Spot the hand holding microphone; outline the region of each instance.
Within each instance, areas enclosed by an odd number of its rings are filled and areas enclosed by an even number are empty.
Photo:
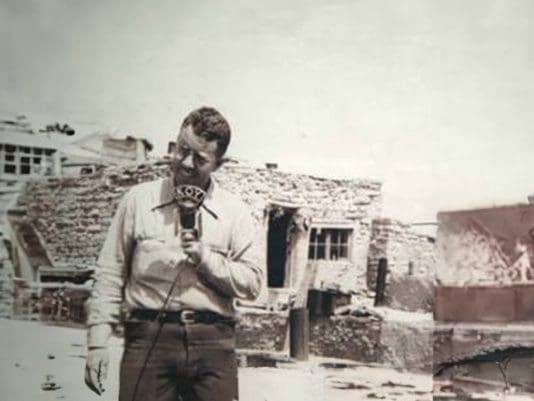
[[[203,246],[197,235],[196,230],[192,229],[182,229],[180,232],[182,249],[187,256],[187,260],[193,264],[198,265],[202,258]]]

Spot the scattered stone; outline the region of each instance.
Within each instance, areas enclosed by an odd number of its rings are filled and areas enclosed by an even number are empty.
[[[337,389],[341,389],[346,390],[344,389],[351,390],[369,390],[372,388],[370,387],[362,384],[358,384],[353,382],[349,382],[339,381],[335,380],[334,382],[333,380],[333,387]]]
[[[381,384],[382,387],[402,387],[411,388],[415,388],[415,386],[410,384],[398,383],[396,383],[390,380],[386,382]]]
[[[386,399],[386,396],[382,394],[379,394],[374,392],[372,393],[367,394],[367,398],[374,399]]]
[[[46,379],[44,383],[41,384],[41,389],[44,391],[53,391],[57,390],[61,388],[61,386],[56,383],[52,381],[53,377],[53,375],[46,375]]]
[[[47,358],[51,360],[54,359],[55,359],[55,355],[51,354],[49,354],[48,353]]]

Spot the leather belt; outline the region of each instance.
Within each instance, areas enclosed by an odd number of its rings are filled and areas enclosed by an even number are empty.
[[[203,311],[187,310],[187,309],[176,311],[166,311],[162,312],[157,310],[147,309],[137,309],[130,312],[130,318],[138,320],[154,321],[157,319],[162,322],[178,323],[185,324],[193,324],[197,323],[212,324],[221,322],[231,324],[235,323],[235,318],[224,316],[212,311]]]

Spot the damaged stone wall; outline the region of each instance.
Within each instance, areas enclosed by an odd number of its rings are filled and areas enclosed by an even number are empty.
[[[435,242],[427,236],[414,232],[410,225],[389,218],[373,219],[367,274],[367,284],[371,290],[375,290],[378,263],[381,258],[386,258],[388,262],[388,271],[386,276],[385,305],[407,311],[431,311],[433,306],[433,277],[436,261]]]
[[[300,174],[288,173],[272,169],[248,167],[235,163],[228,163],[215,175],[223,187],[229,191],[238,194],[246,202],[253,205],[258,205],[258,209],[263,210],[268,201],[298,205],[309,208],[313,218],[337,220],[345,219],[354,220],[367,219],[379,216],[381,209],[381,184],[375,181],[359,179],[349,180],[340,180],[321,178]]]
[[[402,310],[412,312],[430,312],[434,310],[434,289],[432,276],[408,276],[392,275],[387,281],[384,304],[394,309]]]
[[[381,327],[380,343],[381,351],[381,362],[391,366],[405,368],[409,370],[430,371],[433,365],[433,339],[434,326],[433,321],[430,317],[429,319],[416,321],[406,320],[383,320]]]
[[[313,288],[327,290],[337,290],[345,294],[350,293],[361,296],[366,296],[367,292],[367,285],[366,285],[368,262],[368,255],[371,238],[371,219],[361,219],[353,222],[350,249],[350,260],[317,260],[308,262],[308,268],[313,269],[316,273],[313,285]]]
[[[11,260],[10,259],[8,250],[2,236],[0,236],[0,317],[5,318],[10,318],[13,316],[14,298],[14,272]]]
[[[276,351],[281,351],[283,350],[288,324],[288,314],[284,313],[266,312],[262,311],[252,312],[241,313],[236,329],[236,335],[237,347],[243,349],[250,349]]]
[[[373,316],[367,317],[341,316],[331,316],[310,321],[310,342],[309,347],[310,353],[315,355],[349,359],[367,362],[381,362],[380,336],[381,326],[381,320]]]
[[[106,233],[119,200],[132,185],[169,175],[168,158],[153,163],[127,168],[110,168],[91,176],[58,178],[29,182],[18,201],[17,208],[26,210],[26,218],[38,231],[55,266],[88,267],[93,265],[104,240]],[[381,201],[381,183],[365,180],[334,180],[289,173],[271,169],[250,167],[233,162],[225,165],[214,176],[222,187],[238,195],[250,205],[259,224],[265,223],[265,211],[271,203],[283,203],[307,207],[311,212],[312,218],[339,220],[353,220],[359,229],[355,232],[354,239],[362,250],[370,239],[370,221],[380,213]],[[358,262],[354,263],[352,273],[343,274],[344,286],[354,288],[357,284],[357,279],[365,270],[366,252],[357,256]],[[267,238],[262,238],[264,247]]]
[[[393,219],[388,218],[374,219],[372,225],[371,243],[369,249],[369,260],[367,280],[369,288],[374,289],[376,284],[376,278],[379,258],[387,258],[388,262],[388,276],[415,276],[419,277],[432,276],[435,268],[436,258],[435,245],[433,241],[426,236],[414,232],[409,225]]]
[[[132,169],[108,169],[104,175],[56,178],[29,182],[17,201],[17,209],[26,209],[26,218],[38,231],[55,266],[77,267],[81,268],[93,266],[105,238],[106,233],[118,203],[126,191],[134,184],[154,179],[166,174],[167,166],[155,164]]]

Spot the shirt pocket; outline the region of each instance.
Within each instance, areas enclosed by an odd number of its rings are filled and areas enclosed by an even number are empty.
[[[165,269],[173,268],[182,260],[186,258],[177,238],[166,238],[163,236],[151,237],[139,238],[137,242],[135,260],[134,266],[137,273],[145,275],[158,274],[159,269]]]

